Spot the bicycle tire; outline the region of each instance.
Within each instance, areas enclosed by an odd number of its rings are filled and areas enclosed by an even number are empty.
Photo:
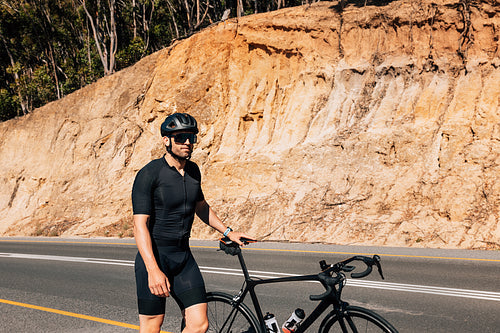
[[[374,332],[397,333],[399,332],[386,320],[375,312],[364,308],[353,306],[347,306],[342,316],[339,316],[337,312],[333,311],[326,316],[322,322],[319,329],[319,333],[330,333],[341,332],[345,333],[352,332],[359,332],[370,333]]]
[[[257,320],[252,312],[245,304],[241,303],[236,307],[233,300],[233,296],[220,292],[207,292],[207,313],[209,324],[208,333],[262,333]]]

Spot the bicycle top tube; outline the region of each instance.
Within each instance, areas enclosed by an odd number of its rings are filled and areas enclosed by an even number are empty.
[[[320,261],[321,272],[317,274],[318,278],[311,279],[320,281],[325,280],[319,276],[322,276],[336,274],[343,272],[351,272],[357,267],[348,265],[350,263],[354,261],[361,261],[366,265],[366,269],[364,271],[356,273],[351,273],[351,278],[361,278],[369,275],[372,271],[373,264],[377,267],[379,273],[382,279],[384,279],[380,262],[380,257],[377,255],[373,255],[372,257],[357,255],[331,265],[326,264],[325,260]],[[251,279],[240,247],[237,243],[233,242],[226,236],[226,237],[220,239],[220,249],[226,253],[238,257],[245,279]],[[242,239],[246,245],[251,242],[255,242],[254,240]],[[310,277],[313,275],[295,276],[301,279],[299,280],[303,281],[302,277]],[[284,278],[272,278],[264,280],[279,280]]]

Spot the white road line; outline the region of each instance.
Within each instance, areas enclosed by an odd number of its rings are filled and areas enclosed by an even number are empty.
[[[405,284],[376,281],[347,279],[347,286],[387,290],[440,295],[495,301],[500,301],[500,292],[485,291],[439,287],[420,285]],[[45,260],[101,264],[130,266],[134,266],[134,261],[113,259],[75,257],[48,255],[25,254],[15,253],[0,253],[0,257],[9,258],[26,259]],[[213,274],[219,274],[237,276],[243,276],[240,269],[200,266],[200,270],[204,273]],[[265,278],[271,278],[293,276],[298,276],[295,274],[281,273],[277,272],[255,271],[249,271],[252,277]]]
[[[55,261],[78,262],[94,263],[115,265],[134,266],[134,261],[124,260],[107,259],[95,258],[71,257],[66,256],[44,255],[29,254],[9,253],[0,253],[0,257],[6,257],[24,259],[31,259],[46,260]]]

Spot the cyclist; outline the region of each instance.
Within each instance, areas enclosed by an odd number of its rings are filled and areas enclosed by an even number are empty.
[[[204,332],[208,329],[206,294],[203,278],[189,248],[189,237],[195,214],[204,222],[242,246],[241,237],[252,238],[242,233],[233,231],[225,226],[205,200],[201,187],[201,175],[198,166],[190,160],[198,131],[196,119],[185,113],[174,113],[166,118],[161,127],[161,133],[167,152],[164,157],[152,161],[142,168],[136,176],[132,191],[132,198],[134,218],[134,233],[138,251],[135,262],[135,269],[140,327],[140,332],[159,332],[164,319],[166,298],[172,295],[180,308],[186,325],[183,332]]]

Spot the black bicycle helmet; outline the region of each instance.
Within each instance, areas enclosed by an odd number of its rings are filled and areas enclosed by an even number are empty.
[[[178,131],[187,131],[192,132],[196,134],[199,132],[195,118],[190,115],[186,113],[175,113],[168,116],[162,124],[161,127],[161,133],[162,137],[168,136],[172,133]]]

